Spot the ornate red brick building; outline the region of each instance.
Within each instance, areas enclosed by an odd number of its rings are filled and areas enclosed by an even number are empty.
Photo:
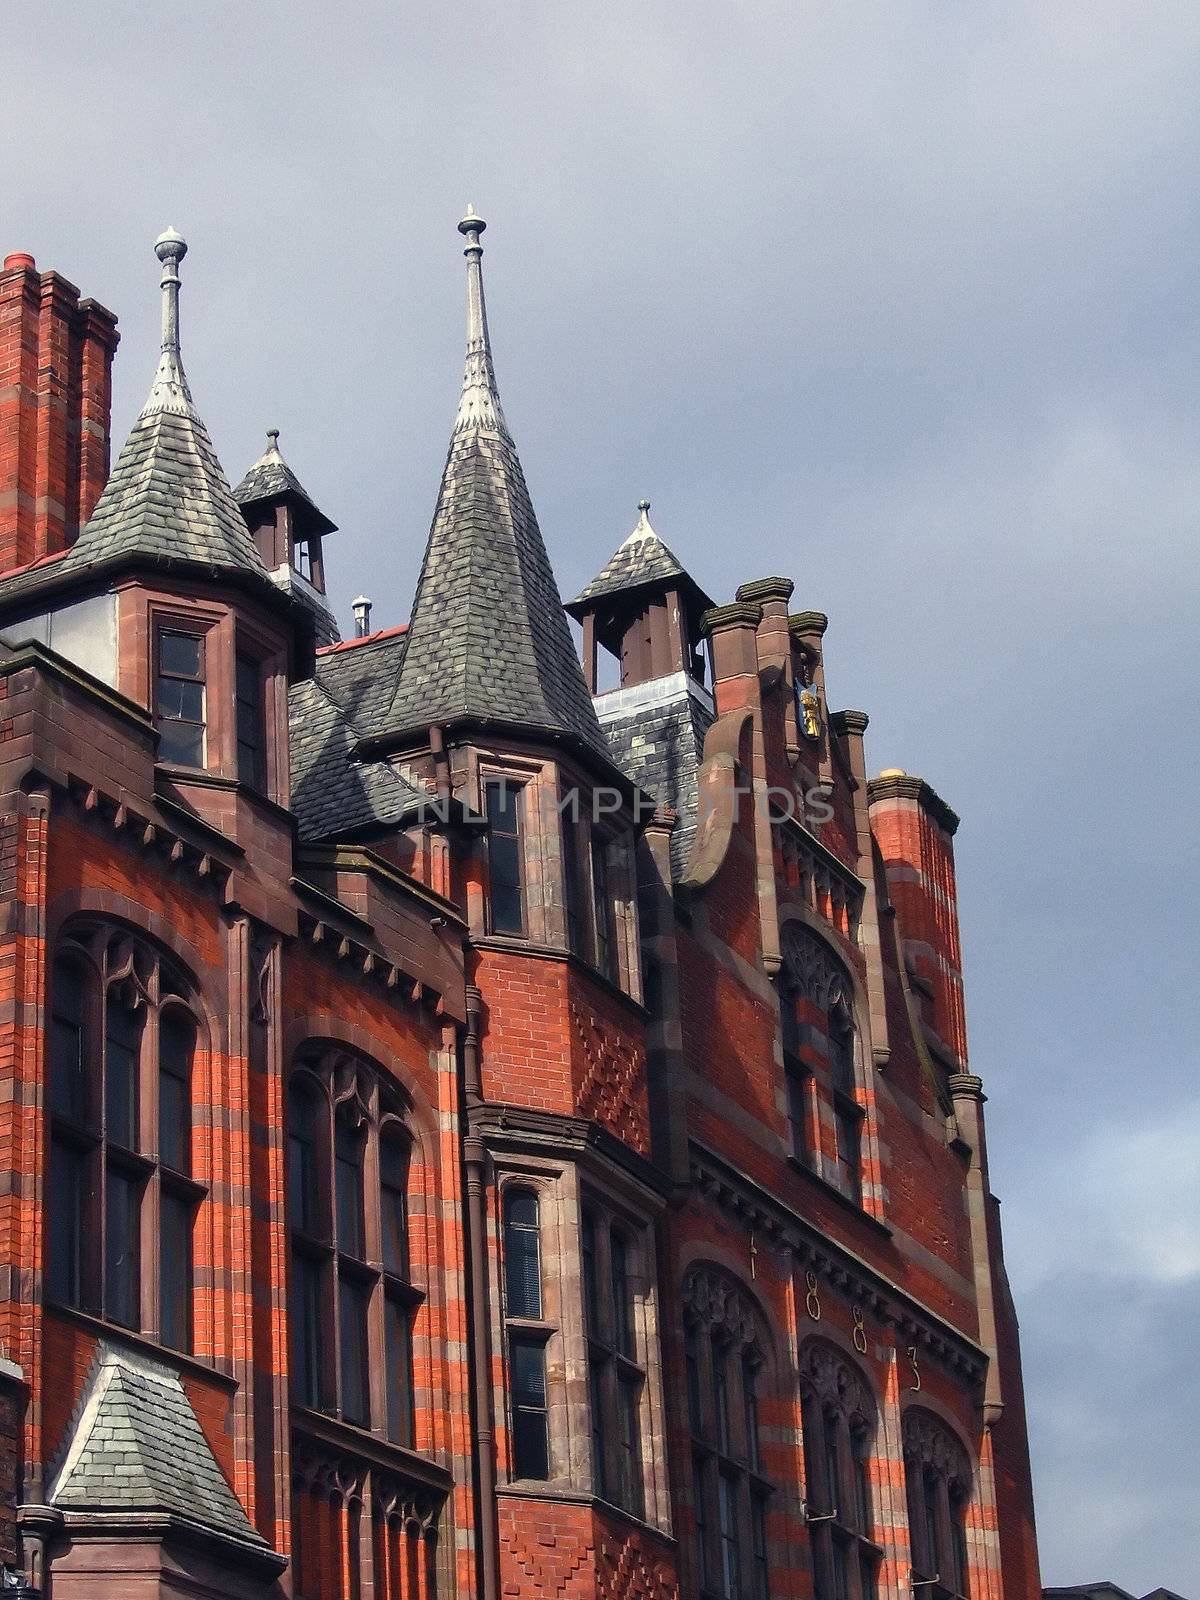
[[[180,236],[162,235],[163,355],[148,399],[108,476],[113,316],[19,254],[0,274],[0,1076],[0,1555],[44,1595],[649,1600],[854,1600],[915,1595],[1020,1600],[1039,1594],[1017,1335],[988,1178],[981,1081],[968,1069],[952,843],[958,819],[925,781],[896,770],[867,780],[864,712],[829,708],[823,614],[793,608],[793,582],[767,576],[716,606],[653,530],[647,515],[568,610],[583,625],[582,669],[498,397],[484,312],[479,219],[464,219],[470,316],[464,386],[409,623],[340,641],[324,590],[337,532],[271,443],[232,490],[188,390],[178,342]],[[619,658],[619,687],[600,691],[599,651]]]

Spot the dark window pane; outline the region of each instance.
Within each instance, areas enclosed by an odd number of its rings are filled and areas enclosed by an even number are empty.
[[[841,1494],[841,1480],[838,1435],[838,1420],[834,1413],[828,1412],[823,1415],[822,1440],[826,1498],[824,1510],[828,1513],[837,1512],[841,1515],[846,1509],[840,1504]]]
[[[382,1252],[384,1269],[400,1277],[408,1277],[407,1228],[407,1147],[394,1135],[388,1135],[380,1144]]]
[[[339,1328],[341,1344],[341,1409],[344,1420],[361,1425],[367,1424],[369,1407],[367,1317],[369,1294],[367,1286],[344,1276],[339,1283]]]
[[[549,1456],[546,1403],[545,1348],[541,1340],[515,1334],[510,1337],[510,1372],[512,1391],[514,1472],[516,1477],[543,1480],[549,1477]]]
[[[923,1531],[924,1543],[923,1548],[929,1576],[937,1576],[940,1563],[937,1506],[938,1491],[937,1478],[932,1472],[925,1472],[922,1479],[923,1487],[922,1505],[924,1526]]]
[[[525,926],[523,894],[522,847],[519,810],[520,810],[521,787],[503,783],[489,783],[486,787],[487,816],[490,825],[489,854],[491,925],[493,932],[523,935]]]
[[[139,1326],[139,1232],[140,1182],[135,1176],[110,1163],[106,1175],[105,1268],[104,1313],[112,1320],[130,1328]]]
[[[289,1217],[292,1228],[311,1235],[317,1234],[316,1100],[313,1090],[302,1080],[294,1080],[288,1090],[288,1165]]]
[[[563,822],[564,877],[564,894],[567,917],[569,949],[578,954],[586,954],[584,935],[584,900],[581,881],[581,852],[584,836],[582,826],[578,819],[564,813]]]
[[[364,1259],[364,1211],[362,1169],[362,1134],[339,1118],[336,1132],[335,1169],[338,1249],[358,1259]]]
[[[291,1283],[291,1349],[293,1390],[300,1403],[314,1409],[322,1405],[319,1359],[321,1319],[320,1310],[320,1269],[315,1261],[297,1251],[293,1253]]]
[[[160,671],[185,678],[197,678],[203,674],[203,656],[202,641],[198,636],[164,631],[160,636]]]
[[[693,1460],[693,1513],[695,1520],[701,1582],[706,1589],[712,1586],[712,1564],[709,1545],[708,1477],[706,1463],[703,1457],[695,1456]]]
[[[793,1155],[800,1160],[806,1160],[808,1150],[807,1127],[807,1075],[793,1068],[787,1074],[788,1107]]]
[[[968,1557],[965,1523],[965,1505],[961,1497],[952,1493],[949,1506],[951,1527],[953,1568],[951,1585],[956,1595],[965,1595],[967,1591]]]
[[[245,782],[261,788],[265,780],[265,730],[261,665],[255,660],[239,653],[236,658],[236,722],[238,765],[238,777]]]
[[[161,1162],[174,1170],[187,1173],[190,1169],[190,1075],[195,1036],[195,1030],[189,1019],[173,1009],[162,1016],[159,1032],[159,1150]]]
[[[82,1257],[85,1161],[79,1150],[60,1139],[54,1139],[51,1147],[49,1180],[50,1184],[48,1229],[46,1242],[48,1291],[51,1298],[60,1303],[77,1307],[82,1305]]]
[[[857,1201],[861,1198],[861,1117],[857,1109],[840,1102],[835,1111],[837,1155],[840,1184],[844,1192],[851,1198]]]
[[[731,1439],[728,1384],[728,1347],[714,1339],[712,1347],[713,1393],[717,1446],[723,1454],[729,1454]]]
[[[690,1427],[694,1435],[702,1436],[703,1430],[699,1352],[697,1334],[693,1325],[685,1327],[684,1342],[686,1383]]]
[[[610,1268],[612,1303],[612,1322],[614,1346],[623,1354],[633,1355],[633,1323],[631,1297],[628,1276],[628,1253],[626,1241],[618,1232],[610,1234]]]
[[[160,724],[159,760],[176,765],[199,767],[204,766],[204,730],[203,725],[167,721]]]
[[[766,1526],[766,1500],[760,1495],[755,1495],[752,1501],[752,1534],[754,1561],[754,1577],[753,1600],[769,1600],[769,1565]]]
[[[137,1149],[138,1134],[139,1046],[141,1030],[141,1015],[127,1007],[115,993],[110,991],[106,1011],[105,1095],[107,1136],[112,1141],[128,1149]]]
[[[834,1600],[849,1600],[850,1549],[844,1538],[834,1537],[830,1543],[831,1566]]]
[[[613,976],[613,956],[612,903],[609,882],[607,845],[599,835],[592,835],[592,877],[597,967],[608,976]]]
[[[80,1122],[87,1120],[87,1088],[86,989],[83,971],[73,962],[60,961],[55,964],[52,979],[51,1069],[52,1075],[51,1104],[56,1113]]]
[[[757,1368],[754,1362],[748,1358],[744,1358],[742,1368],[742,1383],[745,1421],[745,1435],[746,1457],[751,1466],[757,1469],[760,1463],[757,1382]]]
[[[597,1265],[596,1222],[591,1212],[585,1212],[582,1221],[582,1267],[584,1298],[585,1324],[589,1333],[597,1334],[600,1328]]]
[[[799,1025],[795,995],[786,991],[781,994],[780,1001],[782,1045],[785,1051],[793,1055],[798,1054],[800,1039]]]
[[[869,1459],[870,1441],[866,1430],[860,1427],[852,1433],[851,1440],[855,1485],[855,1501],[856,1531],[869,1538],[872,1533],[872,1523],[869,1476]]]
[[[164,1190],[161,1195],[160,1212],[160,1334],[163,1344],[185,1352],[191,1348],[191,1304],[193,1207],[188,1200]]]
[[[737,1502],[737,1481],[729,1475],[721,1473],[718,1481],[721,1554],[721,1570],[722,1594],[726,1600],[741,1600],[741,1549]]]
[[[409,1446],[412,1441],[411,1368],[411,1344],[408,1307],[390,1296],[385,1303],[385,1321],[387,1409],[388,1436],[395,1442]]]
[[[625,1509],[641,1517],[643,1506],[643,1482],[639,1420],[641,1380],[630,1375],[621,1374],[618,1385],[618,1435],[620,1479],[619,1498]]]
[[[594,1493],[607,1499],[609,1492],[609,1478],[607,1436],[607,1403],[605,1391],[605,1379],[608,1363],[600,1358],[589,1361],[589,1406],[591,1430],[591,1446]]]
[[[540,1263],[540,1246],[537,1197],[530,1190],[508,1189],[505,1193],[505,1225],[504,1232],[506,1303],[508,1316],[539,1319],[542,1314]]]

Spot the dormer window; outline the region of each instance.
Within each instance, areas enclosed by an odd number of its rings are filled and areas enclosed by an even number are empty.
[[[206,706],[205,639],[202,635],[165,629],[158,634],[156,694],[156,722],[160,736],[159,755],[163,761],[184,766],[201,767],[205,766]]]

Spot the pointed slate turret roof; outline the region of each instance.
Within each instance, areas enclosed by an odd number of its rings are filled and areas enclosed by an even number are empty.
[[[586,609],[589,602],[610,593],[630,590],[652,582],[687,576],[686,570],[650,524],[648,516],[651,502],[643,500],[639,502],[637,524],[596,577],[572,600],[567,603],[567,609],[573,613],[578,609]]]
[[[232,492],[239,506],[244,507],[266,500],[289,497],[300,503],[317,531],[323,534],[336,531],[335,525],[315,504],[283,457],[278,447],[279,429],[269,429],[267,449]]]
[[[196,411],[182,364],[179,335],[179,263],[187,252],[186,242],[170,227],[156,242],[155,249],[162,266],[162,345],[159,365],[152,388],[92,515],[66,560],[75,568],[130,553],[192,561],[215,567],[233,566],[266,575],[258,551],[220,464],[205,425]]]
[[[467,721],[500,723],[573,737],[607,758],[606,749],[523,476],[521,465],[504,417],[494,375],[482,285],[480,236],[486,224],[470,211],[458,227],[467,239],[468,337],[464,381],[436,510],[418,582],[403,662],[391,706],[380,732],[397,736],[434,724]]]

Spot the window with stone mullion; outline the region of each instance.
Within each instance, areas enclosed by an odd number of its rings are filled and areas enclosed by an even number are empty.
[[[815,1600],[875,1600],[882,1549],[875,1543],[870,1478],[870,1459],[875,1429],[874,1413],[864,1383],[834,1348],[811,1340],[801,1355],[802,1418],[806,1476],[806,1506],[813,1565]]]
[[[767,1600],[769,1584],[766,1520],[772,1485],[762,1472],[758,1399],[759,1353],[752,1347],[738,1342],[720,1328],[707,1329],[691,1320],[685,1324],[685,1368],[693,1458],[693,1501],[702,1594],[723,1600]]]
[[[600,1207],[587,1206],[582,1217],[582,1267],[591,1419],[593,1486],[597,1494],[639,1517],[645,1515],[641,1436],[641,1404],[646,1375],[638,1360],[631,1273],[632,1248],[628,1234]]]
[[[90,1312],[183,1351],[191,1348],[192,1235],[195,1213],[206,1192],[191,1176],[191,1074],[198,1029],[185,995],[186,984],[147,942],[120,928],[96,924],[73,930],[63,942],[50,971],[49,1089],[50,1151],[48,1180],[47,1291],[52,1301]]]
[[[288,1187],[292,1256],[291,1307],[293,1393],[299,1403],[407,1446],[412,1443],[411,1322],[422,1296],[411,1282],[407,1243],[407,1173],[410,1143],[399,1104],[386,1103],[377,1070],[337,1051],[300,1060],[288,1093]]]

